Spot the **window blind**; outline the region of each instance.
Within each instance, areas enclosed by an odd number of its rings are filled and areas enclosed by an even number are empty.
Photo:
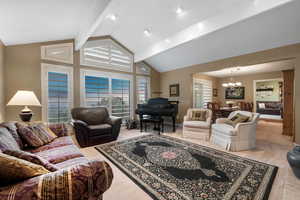
[[[70,121],[70,101],[68,88],[68,75],[65,73],[52,72],[48,72],[48,122],[51,123],[57,123],[66,122]]]
[[[81,56],[80,63],[81,61],[81,65],[93,66],[107,68],[116,70],[127,71],[132,71],[133,61],[133,55],[125,49],[113,41],[109,39],[106,39],[102,40],[94,40],[86,42],[86,43],[83,47],[80,52]]]
[[[212,81],[208,80],[198,79],[194,79],[193,84],[193,93],[194,107],[197,108],[206,108],[208,102],[212,102]]]
[[[109,79],[104,77],[86,76],[85,77],[85,96],[86,106],[92,107],[103,106],[108,108],[109,106]]]
[[[138,74],[142,74],[149,75],[151,74],[151,70],[150,67],[143,62],[140,62],[136,64],[136,71]]]
[[[112,79],[112,115],[115,116],[125,118],[129,118],[130,116],[130,81],[128,80],[116,79]]]
[[[137,92],[136,90],[137,94],[137,100],[139,104],[141,104],[146,103],[150,96],[149,92],[150,90],[150,79],[146,77],[137,77]]]
[[[131,97],[132,93],[131,88],[131,79],[130,75],[123,75],[115,73],[108,73],[89,70],[81,70],[81,81],[83,88],[81,95],[83,97],[81,102],[83,106],[94,107],[102,106],[107,108],[109,112],[112,116],[122,117],[124,119],[129,119],[131,115],[131,110],[132,106]]]

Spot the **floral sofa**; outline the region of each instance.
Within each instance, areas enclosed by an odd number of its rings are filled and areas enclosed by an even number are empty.
[[[52,172],[31,178],[11,185],[1,186],[0,189],[0,200],[23,200],[35,199],[48,200],[86,200],[102,199],[102,194],[110,187],[113,177],[112,170],[106,162],[94,160],[90,161],[80,153],[79,149],[73,142],[71,137],[67,136],[67,132],[64,125],[53,125],[49,127],[58,137],[50,143],[40,147],[31,149],[24,147],[21,139],[18,134],[15,122],[8,122],[0,124],[1,129],[5,127],[13,137],[6,135],[8,131],[0,131],[0,152],[5,153],[11,142],[11,138],[16,139],[19,146],[14,148],[37,155],[48,161],[58,169]],[[5,147],[4,150],[3,143]]]

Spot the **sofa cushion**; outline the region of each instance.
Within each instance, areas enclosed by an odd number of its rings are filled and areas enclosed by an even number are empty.
[[[111,133],[112,127],[110,124],[102,124],[98,125],[91,125],[87,127],[90,129],[90,134],[92,135],[96,135],[107,134]]]
[[[24,148],[24,145],[22,141],[20,136],[19,135],[17,131],[16,122],[4,122],[0,124],[0,126],[3,126],[7,128],[11,134],[18,144],[21,150],[22,149]]]
[[[223,133],[224,135],[233,136],[237,134],[236,129],[231,126],[232,125],[224,124],[213,124],[212,127],[213,131],[216,131],[220,133]]]
[[[37,148],[32,149],[28,149],[30,152],[35,153],[48,150],[53,149],[59,147],[70,145],[73,145],[74,144],[72,138],[70,136],[67,136],[63,137],[59,137],[55,139],[55,140],[50,143]]]
[[[55,136],[50,132],[48,132],[46,127],[41,124],[36,124],[25,126],[27,125],[19,124],[18,122],[17,126],[18,128],[18,132],[23,139],[24,139],[29,146],[34,147],[39,147],[43,145],[47,144],[54,140],[57,136]]]
[[[1,153],[0,154],[0,172],[1,186],[6,185],[14,183],[23,180],[33,177],[48,173],[50,172],[42,166],[23,160],[12,156]]]
[[[79,157],[83,157],[83,155],[80,151],[77,146],[73,145],[66,145],[68,146],[63,146],[35,153],[33,153],[41,157],[54,164],[58,163],[71,159]]]
[[[32,153],[20,150],[4,150],[3,153],[8,155],[13,156],[20,159],[28,161],[32,163],[40,165],[44,167],[48,170],[52,172],[57,171],[58,169],[56,166],[50,163],[46,160],[37,155],[33,154]]]
[[[89,160],[85,157],[76,157],[78,158],[74,158],[58,163],[56,163],[55,166],[60,169],[70,167],[74,165],[77,165],[78,164],[87,162]]]
[[[8,130],[8,129],[4,127],[0,127],[0,149],[7,149],[20,150],[20,147],[14,138]]]
[[[203,128],[208,129],[210,128],[210,124],[205,121],[184,121],[183,125],[184,127],[197,128]]]

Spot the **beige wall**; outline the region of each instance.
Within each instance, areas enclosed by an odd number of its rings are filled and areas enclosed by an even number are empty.
[[[5,120],[5,103],[4,86],[4,51],[5,47],[0,39],[0,122],[1,122]]]
[[[170,84],[176,82],[180,84],[181,92],[181,97],[179,118],[181,121],[187,109],[192,106],[192,74],[200,72],[214,71],[230,67],[239,66],[246,66],[276,61],[288,59],[293,59],[293,63],[295,68],[295,110],[296,116],[295,120],[296,128],[296,141],[300,144],[300,44],[294,44],[296,45],[291,45],[259,52],[230,58],[204,64],[196,65],[184,68],[166,72],[160,74],[162,96],[167,97],[169,96],[168,92]]]
[[[80,60],[79,51],[74,51],[74,65],[70,65],[61,63],[46,61],[41,60],[40,46],[45,45],[56,44],[68,42],[73,42],[73,40],[65,40],[63,41],[59,41],[40,43],[21,45],[11,46],[7,46],[5,50],[5,65],[6,69],[5,74],[5,89],[6,97],[5,102],[8,102],[11,97],[15,94],[17,90],[33,90],[37,96],[40,101],[41,99],[41,63],[49,63],[54,64],[65,65],[70,67],[74,67],[74,78],[73,76],[74,84],[73,90],[74,94],[74,106],[80,106],[80,69],[89,69],[101,71],[106,71],[130,74],[132,74],[134,79],[133,83],[134,89],[134,105],[136,101],[135,88],[136,79],[135,66],[133,73],[129,73],[91,67],[80,66]],[[22,108],[22,107],[11,106],[6,108],[6,120],[19,120],[18,114]],[[160,85],[159,78],[159,73],[152,69],[151,78],[151,86],[152,90],[159,90]],[[35,115],[34,114],[33,120],[42,120],[42,111],[40,107],[31,107]]]
[[[282,72],[275,72],[271,73],[266,73],[256,74],[244,76],[240,76],[234,77],[234,81],[236,81],[241,82],[243,87],[245,87],[245,99],[243,100],[238,100],[236,101],[241,101],[254,102],[254,86],[253,82],[254,80],[258,80],[275,79],[282,78]],[[219,100],[221,104],[225,105],[225,101],[229,101],[225,99],[225,89],[226,88],[222,87],[222,83],[224,83],[230,81],[230,78],[220,78],[219,81],[218,89],[219,93],[219,97],[218,100]]]

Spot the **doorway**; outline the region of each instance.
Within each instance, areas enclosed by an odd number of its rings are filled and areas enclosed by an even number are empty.
[[[281,122],[283,117],[282,109],[283,107],[283,78],[279,78],[275,79],[255,80],[253,82],[254,93],[253,97],[254,105],[254,112],[261,113],[260,117],[261,119],[278,121]]]

